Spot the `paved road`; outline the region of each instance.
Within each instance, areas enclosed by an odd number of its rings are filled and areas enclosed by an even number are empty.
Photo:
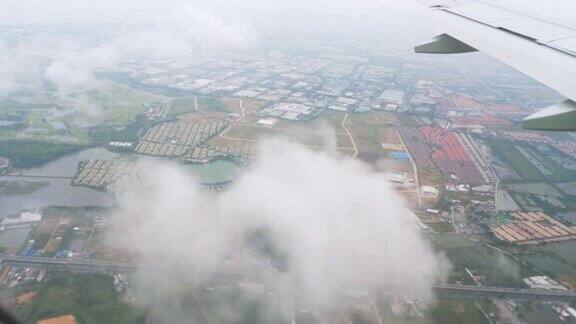
[[[7,174],[0,177],[5,178],[29,178],[50,179],[72,179],[75,177],[71,176],[67,176],[51,175],[43,175],[37,174],[39,175],[33,174]]]
[[[576,293],[569,290],[556,290],[526,289],[495,287],[446,284],[437,284],[432,287],[438,296],[444,296],[479,299],[480,298],[491,298],[521,300],[542,301],[571,302],[576,302]],[[26,267],[59,268],[72,270],[102,272],[119,272],[141,270],[159,272],[174,272],[168,266],[154,265],[138,265],[130,263],[88,260],[76,260],[35,257],[11,256],[2,256],[0,260],[0,264],[5,265],[19,267]],[[217,281],[236,282],[251,274],[241,271],[228,271],[215,274],[213,279]],[[186,273],[190,273],[190,269],[186,269]]]
[[[440,296],[455,296],[469,298],[495,298],[521,300],[544,301],[572,302],[576,302],[576,293],[569,290],[554,290],[532,289],[507,288],[501,287],[475,286],[448,284],[437,284],[433,286],[436,294]]]
[[[412,157],[410,152],[400,132],[401,131],[396,130],[397,135],[400,140],[405,152],[408,154],[411,164],[412,164],[415,181],[416,187],[416,192],[418,200],[418,208],[422,208],[423,203],[422,202],[422,196],[419,178],[418,175],[418,167],[415,161]]]
[[[243,99],[240,99],[239,104],[239,106],[241,110],[241,114],[237,119],[230,123],[229,124],[227,128],[220,133],[220,137],[231,140],[232,140],[253,141],[255,140],[230,137],[226,136],[226,133],[230,130],[234,123],[236,123],[240,121],[246,116],[245,111],[243,104]]]
[[[36,266],[41,267],[53,266],[80,267],[92,268],[95,270],[100,270],[113,269],[119,271],[123,271],[136,270],[143,267],[142,266],[129,263],[89,260],[77,260],[53,258],[37,257],[11,256],[2,256],[0,259],[0,264],[4,265],[20,267],[32,267]]]
[[[352,156],[354,158],[358,155],[359,151],[353,136],[349,129],[346,126],[346,122],[349,116],[349,113],[346,113],[341,123],[341,126],[347,134],[351,142],[354,152]]]

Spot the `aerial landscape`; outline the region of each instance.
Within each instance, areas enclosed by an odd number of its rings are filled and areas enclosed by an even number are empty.
[[[396,5],[362,1],[363,11],[337,0],[331,18],[313,27],[323,9],[311,9],[296,23],[302,1],[292,4],[276,0],[269,7],[237,9],[271,15],[252,24],[216,14],[218,6],[204,2],[162,17],[183,28],[171,29],[158,22],[143,26],[139,23],[81,22],[106,11],[91,1],[82,10],[64,0],[71,8],[62,19],[50,10],[0,24],[0,306],[25,323],[576,323],[576,133],[526,130],[518,123],[527,116],[563,99],[557,92],[481,53],[442,56],[415,54],[410,47],[430,34],[424,25],[414,29],[415,37],[394,37],[397,24],[410,23],[374,9]],[[117,12],[136,10],[141,4],[128,0]],[[377,32],[380,13],[393,27]],[[16,12],[26,16],[27,6],[8,1]],[[147,2],[141,6],[160,16],[160,10]],[[272,12],[276,5],[285,9],[288,16]],[[348,22],[360,28],[342,32]],[[339,20],[352,19],[337,29]],[[273,21],[275,28],[260,29]],[[243,6],[231,0],[232,8]]]

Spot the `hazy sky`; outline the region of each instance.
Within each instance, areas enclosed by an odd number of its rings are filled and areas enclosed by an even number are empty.
[[[331,32],[345,34],[356,34],[357,37],[378,35],[393,30],[388,36],[401,37],[408,37],[416,31],[427,30],[414,17],[423,7],[410,0],[314,0],[310,1],[302,0],[167,0],[163,1],[153,0],[48,0],[44,1],[34,0],[0,0],[0,22],[22,24],[35,23],[60,23],[64,22],[89,23],[113,22],[117,23],[152,22],[173,22],[172,17],[183,10],[194,10],[208,13],[226,22],[233,21],[237,23],[253,27],[254,31],[260,34],[272,29],[311,34]]]
[[[100,116],[98,107],[84,99],[71,95],[92,90],[102,85],[93,76],[93,71],[113,66],[124,60],[143,54],[152,58],[186,60],[199,51],[229,49],[243,49],[258,45],[270,35],[281,41],[286,34],[303,38],[349,38],[370,43],[375,39],[380,44],[393,44],[401,41],[401,47],[409,51],[413,45],[432,35],[426,26],[414,17],[424,8],[410,1],[402,0],[314,0],[166,0],[162,1],[140,0],[44,0],[0,0],[0,22],[22,24],[45,23],[101,23],[110,22],[127,24],[114,39],[88,46],[75,36],[66,34],[62,35],[41,32],[29,37],[8,41],[0,40],[0,93],[9,94],[41,83],[44,78],[55,84],[60,98],[81,100],[74,105],[93,108],[85,109],[90,115]],[[146,23],[146,28],[140,27],[139,22]]]
[[[356,16],[370,16],[375,17],[383,14],[387,17],[394,16],[410,11],[419,10],[420,5],[411,0],[292,0],[0,0],[0,20],[4,23],[80,22],[107,22],[148,21],[155,18],[161,12],[186,6],[192,6],[214,10],[227,15],[240,15],[263,18],[268,15],[277,18],[281,16],[294,18],[311,15],[327,19],[331,15]],[[546,18],[558,19],[569,25],[574,24],[572,14],[575,6],[573,0],[549,0],[545,1],[531,0],[479,0],[479,1]]]
[[[426,30],[422,25],[415,23],[414,15],[421,13],[427,9],[412,0],[0,0],[0,22],[7,23],[114,22],[118,23],[139,22],[152,22],[170,17],[170,12],[176,12],[186,7],[193,7],[199,10],[205,10],[224,20],[240,20],[253,25],[275,25],[289,29],[303,29],[312,32],[327,29],[357,29],[364,32],[374,32],[391,29],[409,35],[416,31]],[[573,16],[575,6],[573,0],[549,0],[545,1],[531,0],[478,0],[546,19],[550,19],[569,26],[575,27]]]
[[[0,20],[6,23],[78,22],[114,22],[137,21],[150,21],[163,12],[187,6],[192,6],[216,11],[226,16],[242,16],[252,18],[264,18],[269,15],[278,18],[282,16],[294,18],[313,15],[324,20],[333,15],[360,16],[370,16],[375,17],[384,13],[394,11],[393,15],[420,7],[411,1],[395,0],[358,0],[354,1],[342,0],[314,0],[310,1],[298,0],[151,0],[47,0],[1,0],[0,5]]]

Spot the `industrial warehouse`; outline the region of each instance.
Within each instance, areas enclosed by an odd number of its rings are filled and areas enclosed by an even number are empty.
[[[496,238],[509,243],[526,244],[533,244],[555,242],[576,239],[576,227],[570,227],[563,224],[544,213],[540,212],[523,212],[511,214],[513,220],[507,224],[494,227],[491,229]]]

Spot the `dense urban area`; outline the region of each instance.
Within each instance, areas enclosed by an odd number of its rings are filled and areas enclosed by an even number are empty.
[[[481,54],[446,57],[423,56],[344,40],[335,41],[310,40],[263,47],[251,52],[233,51],[196,57],[192,63],[135,59],[96,73],[107,88],[87,94],[103,109],[98,119],[76,108],[74,102],[55,97],[50,87],[0,97],[0,264],[0,300],[13,314],[27,321],[53,320],[44,323],[169,323],[170,308],[164,310],[157,299],[145,305],[137,291],[151,287],[136,287],[136,257],[105,241],[117,194],[145,187],[150,165],[141,161],[167,161],[178,165],[197,177],[210,193],[220,194],[257,160],[260,140],[272,137],[290,138],[314,150],[336,150],[340,155],[359,160],[384,176],[409,207],[420,232],[451,264],[447,280],[432,287],[437,296],[432,306],[410,296],[387,299],[367,291],[343,291],[339,312],[320,315],[295,306],[276,305],[274,291],[245,272],[233,270],[205,283],[181,282],[182,307],[190,309],[191,322],[208,323],[227,322],[215,309],[224,302],[241,309],[242,323],[258,323],[259,308],[272,307],[277,323],[386,323],[404,320],[410,323],[576,323],[576,139],[573,133],[527,131],[517,124],[523,117],[560,100],[556,93]],[[149,266],[155,278],[179,277],[163,267]],[[5,28],[0,31],[14,37],[34,31]],[[240,298],[258,302],[239,307]],[[326,132],[334,143],[326,142]]]

